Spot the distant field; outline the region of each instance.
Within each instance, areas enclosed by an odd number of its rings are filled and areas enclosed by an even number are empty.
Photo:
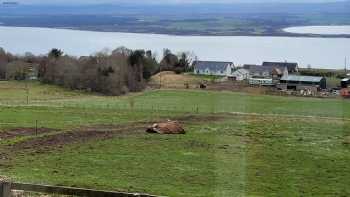
[[[50,184],[148,193],[173,196],[350,196],[350,166],[350,101],[338,99],[324,99],[266,96],[227,92],[212,92],[196,90],[157,90],[117,97],[109,97],[81,92],[74,92],[53,86],[36,83],[29,83],[28,105],[27,98],[26,84],[17,82],[0,82],[0,175],[4,175],[18,181]],[[184,124],[187,131],[187,135],[173,136],[150,135],[143,132],[146,127],[154,122],[167,119],[178,120]],[[39,128],[35,133],[34,127],[37,119]]]

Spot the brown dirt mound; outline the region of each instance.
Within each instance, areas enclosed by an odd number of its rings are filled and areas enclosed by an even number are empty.
[[[184,89],[182,88],[187,88],[185,84],[188,84],[188,88],[196,88],[199,84],[201,80],[197,77],[186,74],[176,74],[175,72],[169,71],[165,71],[152,76],[152,77],[150,81],[150,86],[155,86],[159,87],[161,82],[163,88],[179,88]]]

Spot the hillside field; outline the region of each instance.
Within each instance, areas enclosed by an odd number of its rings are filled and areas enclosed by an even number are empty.
[[[242,93],[193,90],[150,90],[118,97],[110,97],[84,92],[72,91],[49,85],[45,85],[35,82],[0,82],[0,175],[16,181],[123,191],[140,192],[170,196],[350,196],[350,100],[267,96]],[[169,119],[181,121],[188,133],[184,135],[154,135],[145,133],[145,128],[155,122]]]

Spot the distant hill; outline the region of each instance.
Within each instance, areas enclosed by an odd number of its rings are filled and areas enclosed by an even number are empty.
[[[71,6],[63,5],[19,5],[16,10],[11,10],[11,12],[4,7],[0,8],[0,13],[13,14],[104,14],[102,15],[109,14],[154,14],[158,15],[189,14],[200,14],[211,13],[220,14],[237,13],[235,14],[244,13],[281,13],[298,14],[321,13],[350,13],[350,1],[340,1],[342,2],[324,3],[246,3],[224,4],[187,4],[165,5],[135,4],[118,4],[82,5],[69,5]],[[7,1],[7,3],[17,3],[15,2]]]
[[[19,5],[19,3],[15,1],[5,1],[0,4],[7,6],[10,5]]]
[[[178,35],[223,35],[227,36],[234,35],[245,36],[243,35],[266,36],[313,36],[311,35],[299,35],[283,32],[283,28],[294,26],[319,25],[350,25],[350,1],[342,1],[344,2],[322,3],[248,3],[224,4],[187,4],[165,5],[135,4],[111,4],[89,5],[28,5],[22,4],[14,6],[0,6],[0,24],[7,26],[20,26],[66,28],[97,31],[151,33],[169,34]]]

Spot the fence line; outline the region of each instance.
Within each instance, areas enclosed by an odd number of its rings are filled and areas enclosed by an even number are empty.
[[[43,185],[33,184],[17,183],[7,182],[0,182],[0,197],[11,197],[11,194],[12,190],[15,190],[33,192],[51,194],[67,195],[71,196],[94,197],[159,197],[157,196],[148,194],[134,193],[118,192],[112,191],[96,190],[70,187],[56,186]]]

